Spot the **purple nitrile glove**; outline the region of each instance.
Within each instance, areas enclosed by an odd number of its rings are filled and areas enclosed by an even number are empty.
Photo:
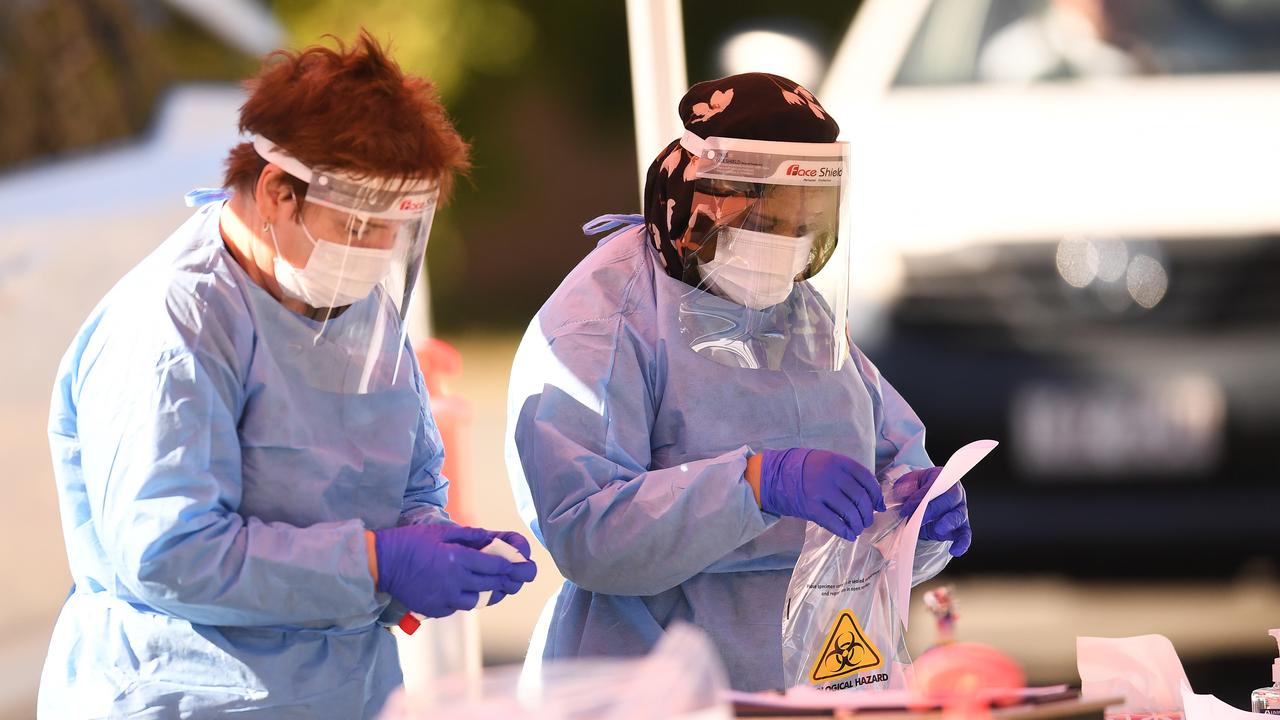
[[[851,541],[872,524],[872,512],[886,510],[880,486],[871,471],[847,456],[823,450],[802,448],[792,448],[787,450],[766,450],[761,454],[760,487],[761,509],[772,514],[799,517],[816,523],[834,534]]]
[[[943,494],[933,499],[926,507],[921,527],[920,538],[933,541],[951,541],[950,554],[956,557],[963,555],[971,546],[972,534],[968,518],[966,499],[962,484],[958,482]],[[894,483],[893,496],[904,499],[899,511],[903,517],[908,517],[913,513],[941,472],[942,468],[934,467],[906,473]]]
[[[479,551],[494,538],[504,534],[481,529],[441,524],[405,526],[374,530],[378,577],[377,589],[398,599],[412,611],[430,617],[444,617],[456,611],[474,609],[480,591],[499,591],[509,595],[517,591],[523,583],[533,579],[537,571],[533,563],[513,563],[503,558]]]

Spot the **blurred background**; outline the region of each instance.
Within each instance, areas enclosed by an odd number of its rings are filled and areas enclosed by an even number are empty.
[[[224,154],[235,141],[241,81],[270,49],[352,37],[361,25],[386,42],[404,68],[435,80],[462,134],[473,143],[474,170],[436,220],[428,253],[430,333],[458,351],[433,354],[439,404],[451,420],[452,510],[464,522],[497,528],[519,528],[502,461],[506,381],[519,335],[546,296],[594,244],[578,227],[600,213],[637,211],[640,188],[637,137],[632,74],[684,63],[688,83],[750,69],[778,72],[808,85],[840,123],[853,152],[855,290],[851,305],[855,339],[926,421],[935,463],[974,438],[997,438],[1001,448],[966,481],[977,542],[937,580],[957,587],[960,639],[996,644],[1025,664],[1033,682],[1075,682],[1074,637],[1162,633],[1173,639],[1195,688],[1245,708],[1249,690],[1267,684],[1274,647],[1265,630],[1280,626],[1280,481],[1280,253],[1280,0],[876,0],[812,3],[631,1],[633,12],[675,8],[683,35],[630,36],[623,0],[365,0],[9,0],[0,5],[0,452],[6,467],[0,502],[0,718],[32,717],[40,666],[58,608],[70,585],[45,434],[49,393],[59,358],[86,314],[115,281],[184,220],[183,192],[219,182]],[[539,548],[540,579],[521,594],[476,615],[486,665],[520,661],[542,605],[560,584],[552,560]],[[933,642],[932,626],[922,617],[912,625],[916,652]],[[631,55],[647,48],[653,67],[632,68]]]

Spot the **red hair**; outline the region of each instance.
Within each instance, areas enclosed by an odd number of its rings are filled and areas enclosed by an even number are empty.
[[[350,50],[338,39],[336,50],[314,45],[299,52],[275,51],[267,57],[258,75],[245,83],[250,97],[240,110],[240,132],[267,137],[309,167],[344,171],[361,176],[410,179],[434,179],[439,182],[442,198],[448,195],[455,173],[469,169],[469,147],[450,122],[433,85],[422,78],[405,74],[364,29]],[[251,189],[267,164],[248,142],[233,147],[227,160],[224,184],[227,188]],[[300,199],[305,196],[306,184],[297,180],[292,183]]]

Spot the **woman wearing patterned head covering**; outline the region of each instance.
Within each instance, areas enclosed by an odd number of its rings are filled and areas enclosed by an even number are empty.
[[[529,657],[628,656],[646,653],[673,622],[690,621],[712,636],[736,689],[757,690],[783,687],[780,633],[784,596],[809,520],[851,541],[886,509],[885,497],[929,486],[937,472],[924,449],[924,428],[914,413],[861,352],[847,342],[844,308],[849,244],[839,233],[845,158],[836,123],[809,91],[779,76],[751,73],[697,84],[678,107],[686,132],[662,151],[648,170],[643,216],[603,216],[583,228],[590,233],[619,227],[573,270],[532,320],[514,361],[509,400],[507,464],[520,513],[566,577],[543,636],[535,637]],[[929,505],[916,561],[919,581],[968,548],[970,534],[963,492],[957,488]]]

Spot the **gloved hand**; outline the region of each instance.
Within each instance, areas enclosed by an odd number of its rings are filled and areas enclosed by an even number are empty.
[[[761,509],[774,514],[798,517],[815,522],[834,534],[851,541],[872,524],[872,512],[886,510],[880,486],[871,471],[849,457],[829,451],[803,448],[792,448],[787,450],[766,450],[761,454],[760,477],[760,493]]]
[[[964,554],[971,546],[972,534],[968,518],[966,497],[961,483],[957,483],[946,492],[932,500],[925,509],[920,535],[922,539],[937,541],[951,541],[950,554],[956,557]],[[915,510],[943,469],[937,467],[907,472],[894,483],[892,496],[904,499],[899,511],[903,517],[909,517]]]
[[[480,590],[513,594],[536,576],[536,567],[533,562],[514,563],[497,556],[480,552],[495,536],[527,553],[528,543],[516,533],[501,533],[475,528],[438,524],[394,527],[374,531],[377,566],[377,589],[393,596],[414,612],[431,617],[444,617],[458,610],[469,610],[476,606]]]

